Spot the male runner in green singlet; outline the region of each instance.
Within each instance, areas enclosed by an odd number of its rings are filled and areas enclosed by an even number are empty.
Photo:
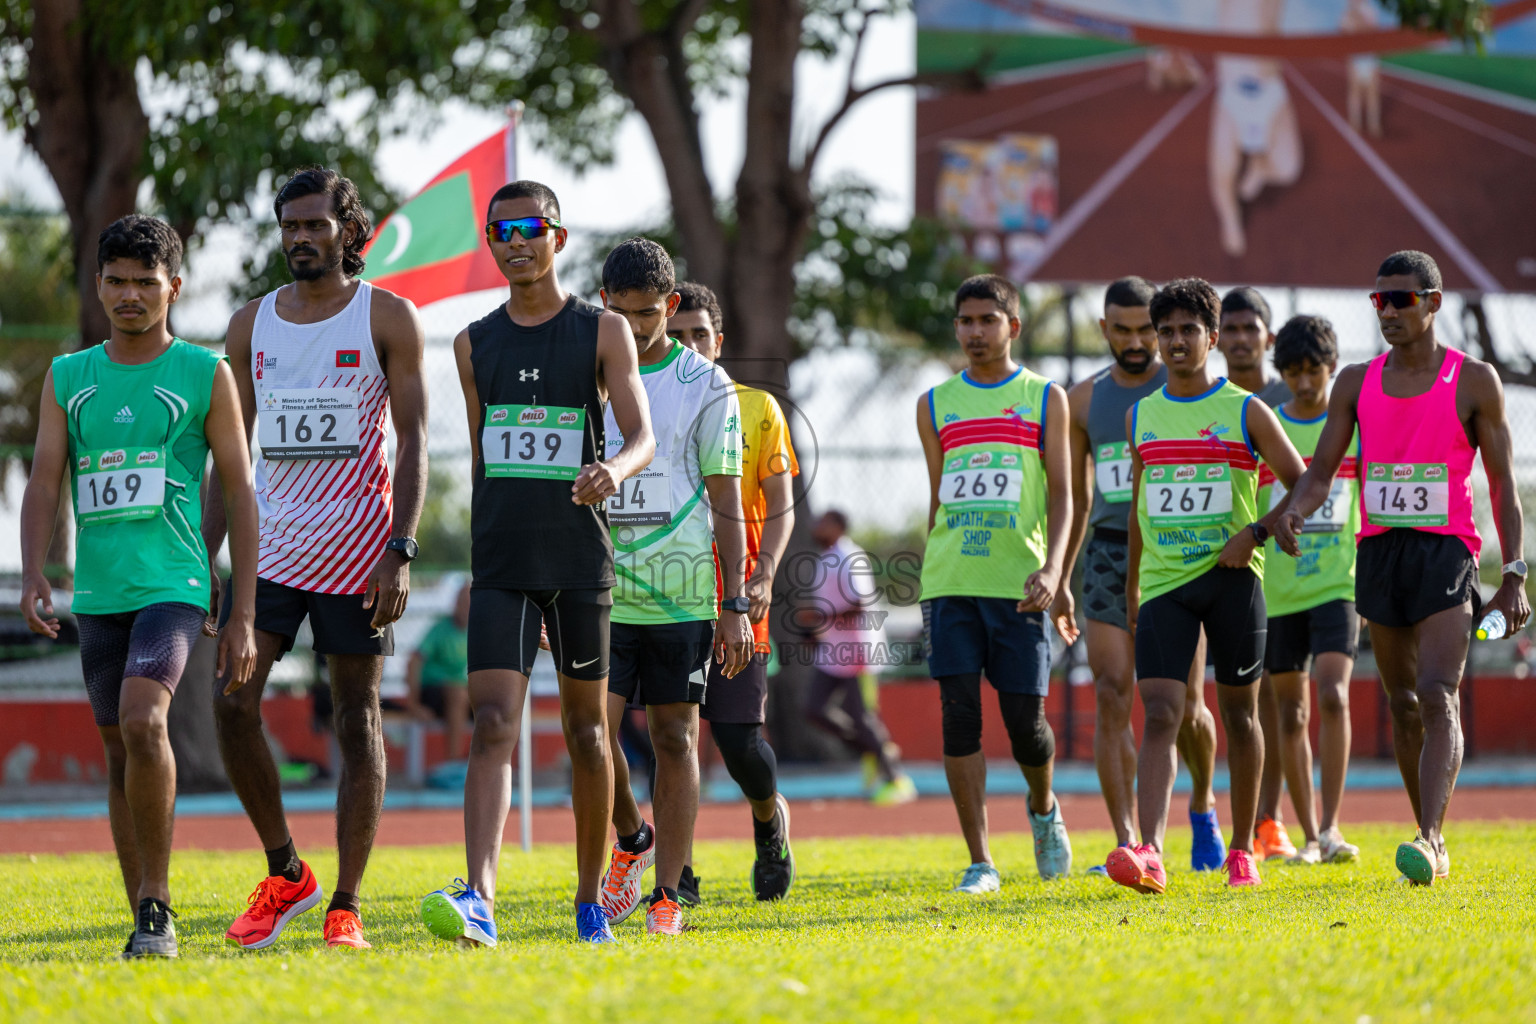
[[[171,336],[167,320],[180,291],[181,240],[165,221],[136,215],[115,221],[99,236],[97,290],[112,329],[107,342],[55,360],[44,381],[34,462],[22,505],[23,613],[33,632],[57,638],[59,624],[43,569],[66,473],[74,502],[77,552],[72,610],[78,620],[86,689],[107,756],[109,821],[129,902],[136,910],[136,927],[123,951],[125,957],[178,955],[168,879],[175,796],[175,764],[167,732],[167,713],[192,645],[203,630],[210,603],[210,562],[199,533],[199,487],[210,450],[217,465],[230,515],[231,553],[237,580],[230,617],[219,634],[218,664],[232,690],[250,679],[255,653],[253,632],[257,530],[251,466],[234,378],[222,356]]]

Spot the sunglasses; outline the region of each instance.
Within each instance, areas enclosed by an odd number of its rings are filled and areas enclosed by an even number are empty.
[[[1379,311],[1385,309],[1389,304],[1396,309],[1401,309],[1418,305],[1423,298],[1438,293],[1437,289],[1416,291],[1400,290],[1375,291],[1368,294],[1374,308]]]
[[[511,241],[514,231],[525,240],[530,240],[544,236],[551,229],[560,230],[561,224],[558,220],[542,217],[527,217],[515,219],[493,221],[486,224],[485,231],[488,241],[505,243]]]

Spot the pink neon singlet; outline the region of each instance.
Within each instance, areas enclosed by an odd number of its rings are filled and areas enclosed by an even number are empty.
[[[1408,528],[1461,538],[1476,562],[1482,544],[1473,516],[1472,462],[1475,451],[1457,414],[1456,399],[1459,372],[1466,358],[1460,351],[1449,349],[1429,391],[1408,399],[1385,394],[1382,373],[1389,351],[1369,363],[1356,409],[1360,432],[1361,529],[1358,540],[1395,528]]]

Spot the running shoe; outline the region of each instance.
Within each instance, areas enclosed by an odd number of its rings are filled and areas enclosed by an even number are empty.
[[[1287,863],[1295,865],[1315,865],[1321,863],[1323,859],[1321,845],[1317,839],[1305,843],[1294,856],[1288,859]]]
[[[795,873],[795,862],[790,843],[790,817],[789,806],[782,794],[776,794],[775,834],[767,840],[755,842],[756,854],[751,877],[752,889],[757,900],[770,901],[783,898],[793,884]],[[681,899],[683,890],[680,883],[679,894]]]
[[[616,842],[612,849],[610,864],[603,878],[600,894],[601,904],[611,923],[618,924],[627,919],[639,905],[643,896],[642,875],[654,865],[656,844],[654,828],[647,849],[636,854],[626,852]]]
[[[338,908],[327,913],[324,923],[323,932],[325,944],[330,948],[343,948],[366,949],[372,948],[363,935],[360,919],[356,913],[348,909]]]
[[[686,906],[697,906],[701,904],[700,884],[702,879],[694,873],[691,865],[685,865],[682,870],[678,887],[679,902]]]
[[[1107,857],[1105,867],[1110,878],[1119,884],[1132,888],[1141,893],[1162,894],[1166,889],[1166,874],[1159,851],[1149,844],[1118,847]]]
[[[1396,853],[1396,867],[1414,885],[1432,885],[1437,878],[1449,878],[1450,860],[1448,852],[1437,853],[1420,831],[1412,841],[1400,844]]]
[[[647,933],[653,935],[681,935],[683,928],[683,916],[681,906],[658,891],[650,899],[646,917]]]
[[[1340,830],[1337,827],[1324,831],[1319,839],[1322,861],[1329,863],[1351,862],[1357,859],[1359,855],[1359,847],[1345,841]]]
[[[123,959],[146,957],[176,958],[179,954],[176,934],[172,920],[176,915],[169,905],[153,898],[147,897],[139,901],[135,930],[129,938],[122,954]]]
[[[429,894],[421,901],[420,914],[423,923],[433,935],[446,940],[462,940],[489,947],[497,946],[497,931],[493,914],[478,891],[471,887],[461,878],[457,878],[449,886]]]
[[[1215,810],[1204,812],[1189,812],[1193,841],[1191,856],[1191,866],[1194,871],[1215,871],[1220,869],[1226,857],[1226,848]]]
[[[1034,846],[1037,869],[1042,879],[1049,880],[1066,876],[1071,873],[1072,853],[1070,841],[1061,813],[1058,799],[1049,814],[1041,816],[1028,812],[1034,839]]]
[[[1000,887],[1000,875],[994,866],[985,862],[978,862],[970,865],[964,872],[960,882],[952,891],[973,895],[980,895],[998,891]]]
[[[246,949],[263,949],[273,944],[291,919],[323,902],[324,895],[308,864],[300,860],[301,875],[298,882],[290,882],[281,875],[269,876],[262,881],[248,898],[249,908],[235,920],[226,933],[225,940]]]
[[[871,802],[877,806],[894,806],[909,803],[917,799],[918,795],[915,785],[909,776],[902,774],[877,788],[871,798]]]
[[[1252,853],[1238,849],[1233,849],[1229,852],[1222,869],[1228,876],[1228,887],[1249,887],[1261,885],[1261,879]]]
[[[1283,824],[1274,818],[1264,818],[1257,823],[1254,839],[1254,856],[1266,861],[1270,860],[1285,859],[1295,856],[1296,850]]]
[[[616,940],[609,927],[609,920],[605,909],[601,904],[579,903],[576,912],[576,927],[578,940],[595,944],[615,943]]]

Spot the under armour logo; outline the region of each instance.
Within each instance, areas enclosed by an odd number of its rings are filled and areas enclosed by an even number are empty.
[[[540,372],[539,368],[530,369],[519,369],[519,381],[538,380]]]

